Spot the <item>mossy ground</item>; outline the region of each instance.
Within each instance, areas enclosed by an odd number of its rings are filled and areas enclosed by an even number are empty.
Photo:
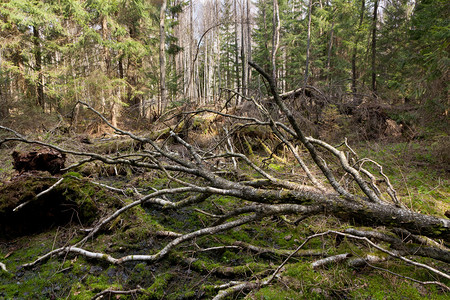
[[[284,260],[285,256],[273,254],[257,254],[249,250],[233,248],[205,251],[197,250],[224,245],[230,246],[236,241],[242,241],[257,246],[278,249],[296,249],[307,236],[330,229],[342,230],[350,226],[334,218],[317,216],[309,218],[296,225],[289,224],[280,217],[269,218],[233,229],[225,233],[202,237],[179,246],[165,259],[154,263],[132,262],[116,266],[74,255],[55,257],[29,270],[20,268],[22,264],[30,262],[54,248],[78,241],[83,235],[79,230],[79,225],[67,224],[51,228],[44,232],[0,242],[0,261],[6,264],[9,272],[0,272],[0,298],[11,299],[88,299],[105,289],[127,290],[142,287],[145,293],[131,296],[117,296],[121,299],[210,299],[217,293],[210,287],[233,280],[255,279],[266,276]],[[310,263],[318,258],[292,258],[279,279],[269,286],[244,294],[239,294],[236,298],[262,299],[448,299],[448,295],[434,285],[423,286],[400,277],[367,266],[359,269],[353,269],[344,264],[330,266],[324,269],[313,270]],[[215,196],[190,208],[159,211],[150,206],[133,208],[109,224],[97,237],[86,244],[84,248],[109,254],[115,257],[131,254],[154,254],[172,239],[156,236],[155,231],[168,230],[183,233],[191,231],[213,223],[214,219],[193,209],[198,209],[216,214],[249,204],[233,198]],[[438,167],[432,168],[434,156],[429,156],[423,144],[399,144],[366,144],[360,147],[364,155],[383,162],[384,170],[397,188],[403,202],[418,211],[442,216],[449,207],[450,188],[447,173]],[[365,245],[345,240],[338,245],[334,236],[312,239],[304,249],[315,249],[327,254],[351,253],[354,257],[369,254],[383,255]],[[99,217],[113,210],[115,205],[106,205],[105,201],[129,203],[133,200],[127,195],[112,195],[99,188],[87,188],[77,193],[67,192],[64,196],[80,198],[84,201],[95,200],[96,205],[104,206],[95,217]],[[112,180],[109,184],[119,187],[134,186],[144,191],[152,187],[159,188],[167,186],[165,178],[150,172],[139,174],[128,174],[120,180]],[[389,260],[376,266],[423,281],[437,280],[430,272],[393,260]],[[301,178],[298,166],[282,166],[279,161],[272,160],[267,163],[267,171],[288,178]],[[448,271],[448,265],[423,259],[418,260]],[[3,172],[0,178],[8,178],[9,166],[1,166]],[[254,177],[249,168],[242,168],[242,172]],[[420,164],[426,156],[431,160],[427,165]],[[295,216],[286,216],[291,220],[295,220]],[[1,150],[0,155],[7,157]],[[256,154],[253,159],[260,159]]]
[[[400,195],[403,203],[408,207],[418,212],[435,215],[443,217],[446,210],[450,210],[450,182],[449,178],[450,166],[450,157],[448,157],[448,148],[442,148],[443,144],[449,143],[450,137],[444,139],[438,139],[439,142],[434,141],[435,139],[428,140],[390,144],[370,143],[366,144],[361,150],[361,155],[367,157],[372,158],[379,162],[382,162],[384,172],[388,176]],[[371,166],[374,171],[378,168]]]

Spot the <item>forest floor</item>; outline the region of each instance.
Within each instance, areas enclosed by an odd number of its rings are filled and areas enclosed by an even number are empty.
[[[328,230],[345,230],[352,226],[332,217],[314,216],[295,224],[295,216],[265,218],[218,234],[202,237],[177,247],[166,259],[156,262],[131,262],[115,265],[77,255],[56,256],[30,269],[21,267],[51,250],[81,240],[80,229],[89,227],[89,218],[80,221],[80,217],[72,214],[71,219],[59,220],[30,234],[20,234],[11,238],[0,238],[0,260],[8,271],[0,271],[0,299],[91,299],[106,289],[137,292],[127,295],[113,295],[117,299],[210,299],[217,294],[217,286],[233,281],[265,277],[278,267],[288,255],[282,250],[294,250],[310,235]],[[262,299],[448,299],[449,293],[434,285],[422,285],[401,276],[406,276],[422,281],[435,281],[435,274],[390,258],[370,266],[351,267],[348,263],[332,264],[322,268],[313,269],[311,262],[330,255],[346,253],[355,258],[371,255],[386,256],[365,244],[327,235],[310,241],[302,250],[301,256],[292,257],[280,277],[270,285],[244,294],[237,294],[234,298]],[[381,163],[404,204],[413,210],[442,217],[450,208],[450,178],[447,149],[440,147],[443,140],[448,142],[448,136],[436,136],[407,142],[363,142],[353,147],[363,156],[372,158]],[[187,232],[211,222],[211,217],[202,212],[222,212],[247,204],[230,197],[214,196],[212,200],[178,210],[156,211],[150,206],[138,206],[115,220],[96,237],[87,243],[85,248],[119,257],[128,254],[149,254],[171,241],[171,237],[157,234],[162,231]],[[119,188],[156,189],[173,184],[151,172],[135,173],[129,169],[118,169],[93,164],[65,175],[68,179],[60,194],[92,199],[99,208],[99,218],[118,205],[131,203],[131,197],[111,192],[90,184],[86,178],[97,180]],[[11,152],[15,149],[28,149],[32,146],[18,144],[0,148],[0,193],[18,175],[12,168]],[[295,163],[282,165],[273,160],[266,169],[285,177],[294,176]],[[450,265],[429,259],[415,258],[419,262],[428,263],[449,273]],[[71,144],[70,138],[52,136],[51,141],[63,145]],[[40,179],[53,182],[52,176],[40,174]]]

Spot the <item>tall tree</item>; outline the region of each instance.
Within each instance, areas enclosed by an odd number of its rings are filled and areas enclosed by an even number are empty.
[[[43,80],[44,78],[42,72],[42,53],[41,49],[40,40],[39,28],[37,25],[33,25],[35,26],[32,26],[33,34],[34,53],[35,61],[35,70],[37,73],[37,82],[36,86],[37,96],[37,104],[43,109],[45,109],[44,88],[44,84]]]
[[[361,0],[361,5],[360,12],[359,21],[357,29],[355,36],[355,39],[352,51],[352,57],[351,61],[352,69],[352,92],[354,95],[354,97],[356,97],[357,87],[357,75],[356,64],[358,45],[361,35],[361,30],[363,22],[365,11],[365,0]]]
[[[166,77],[166,67],[165,46],[166,48],[165,42],[165,38],[166,34],[165,29],[165,16],[167,4],[167,0],[162,0],[161,5],[160,11],[159,32],[160,41],[159,42],[159,54],[160,76],[160,101],[158,107],[158,113],[162,112],[167,104],[167,100]]]
[[[246,18],[247,38],[247,43],[246,41],[247,49],[246,51],[247,55],[247,62],[252,60],[252,38],[251,29],[252,31],[251,23],[252,25],[250,14],[250,0],[246,0]],[[251,70],[250,70],[247,65],[247,86],[248,88],[250,81],[251,83]]]
[[[379,0],[375,0],[374,5],[373,11],[372,28],[372,40],[371,67],[371,84],[372,90],[375,94],[377,92],[376,79],[377,75],[376,68],[376,57],[377,49],[376,45],[377,39],[377,34],[378,6]]]
[[[245,97],[247,95],[248,77],[248,45],[249,41],[247,37],[248,31],[246,30],[249,26],[246,15],[248,14],[248,0],[247,1],[247,10],[246,8],[246,4],[243,0],[241,10],[241,49],[240,54],[241,52],[242,77],[241,75],[242,81],[242,93]]]
[[[308,5],[308,16],[307,33],[307,37],[306,56],[305,68],[304,81],[304,86],[306,86],[308,80],[309,74],[310,54],[311,34],[311,29],[312,9],[312,0],[309,0]]]
[[[238,37],[239,33],[238,26],[239,26],[238,21],[238,9],[237,0],[234,0],[234,52],[235,62],[234,60],[235,71],[236,81],[235,79],[236,89],[239,93],[240,91],[240,87],[241,83],[239,69],[239,64],[240,66],[239,59]],[[237,105],[240,101],[240,97],[236,95],[236,103]]]
[[[278,47],[279,49],[280,37],[280,31],[281,25],[279,13],[279,9],[278,0],[273,0],[273,17],[272,21],[273,25],[272,35],[273,33],[272,40],[272,51],[271,55],[272,61],[272,76],[275,81],[276,84],[277,82],[277,62],[276,62]]]

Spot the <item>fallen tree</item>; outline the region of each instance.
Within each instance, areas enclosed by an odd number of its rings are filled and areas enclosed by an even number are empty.
[[[112,264],[120,264],[131,261],[155,262],[165,258],[179,245],[203,236],[209,236],[269,217],[291,215],[298,217],[297,223],[314,215],[330,215],[356,226],[383,226],[393,231],[388,235],[355,231],[347,233],[331,231],[320,235],[333,234],[366,241],[390,256],[433,272],[440,279],[449,280],[450,276],[444,272],[428,265],[417,263],[401,255],[417,255],[448,262],[448,243],[450,239],[450,220],[415,212],[405,207],[399,199],[394,188],[378,163],[367,159],[360,159],[346,141],[337,148],[321,140],[305,136],[292,114],[278,93],[275,81],[257,65],[250,63],[267,81],[275,104],[287,119],[287,123],[274,120],[265,108],[254,99],[247,99],[253,102],[265,119],[237,116],[214,110],[201,110],[185,113],[186,117],[205,112],[217,114],[224,118],[270,128],[273,134],[292,154],[308,181],[302,183],[270,173],[244,154],[234,152],[230,140],[231,132],[224,131],[222,138],[208,149],[201,149],[171,130],[170,135],[171,142],[180,145],[185,149],[183,156],[167,148],[167,139],[163,142],[136,135],[114,126],[88,104],[83,102],[77,103],[92,111],[119,135],[126,136],[143,146],[143,150],[123,155],[108,155],[67,149],[28,138],[9,128],[0,125],[1,130],[7,131],[12,135],[2,140],[0,144],[13,141],[41,145],[64,154],[83,158],[76,163],[62,170],[63,172],[96,160],[111,165],[126,165],[134,168],[157,171],[176,186],[157,189],[143,194],[136,190],[126,191],[103,184],[102,186],[119,193],[132,193],[134,200],[101,219],[91,228],[86,231],[86,236],[76,243],[55,249],[23,267],[33,267],[54,255],[71,253],[105,261]],[[113,256],[109,254],[83,248],[87,242],[95,237],[99,231],[134,207],[144,205],[163,211],[174,210],[208,201],[212,195],[228,196],[237,199],[242,204],[234,209],[217,214],[202,212],[214,220],[200,228],[184,233],[170,232],[160,233],[174,239],[152,254]],[[215,288],[219,291],[216,298],[220,299],[234,293],[270,284],[282,270],[283,266],[301,247],[291,253],[285,261],[268,276],[255,280],[232,282]],[[412,247],[403,245],[403,241],[398,235],[399,229],[416,238]],[[239,177],[236,169],[243,164],[254,173],[257,178]],[[390,243],[398,252],[388,251],[372,242],[368,238]],[[343,254],[322,262],[316,266],[347,260],[350,255]],[[378,175],[373,174],[365,167],[369,163],[379,170]],[[446,285],[437,280],[432,282],[448,290]],[[302,154],[297,151],[299,146],[306,150]],[[183,195],[182,200],[178,199],[172,195]],[[302,245],[316,236],[312,234]],[[415,247],[421,250],[409,251]],[[234,247],[244,247],[238,243]],[[228,167],[220,167],[221,163]]]

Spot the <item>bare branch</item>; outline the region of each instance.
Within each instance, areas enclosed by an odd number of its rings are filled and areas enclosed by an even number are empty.
[[[14,208],[13,211],[16,212],[23,207],[28,204],[32,201],[37,199],[42,196],[48,193],[61,184],[64,179],[64,177],[62,178],[60,178],[57,182],[47,189],[41,192],[37,195],[35,196],[33,200],[30,200],[23,203]]]
[[[281,99],[276,88],[276,85],[272,77],[266,73],[263,69],[254,63],[249,60],[249,64],[254,68],[268,81],[271,92],[274,98],[274,101],[287,118],[293,129],[297,137],[300,141],[306,147],[310,154],[312,159],[321,170],[335,190],[340,194],[350,199],[354,199],[354,196],[344,189],[336,180],[330,169],[325,165],[319,157],[315,148],[306,138],[300,128],[292,113],[281,100]]]
[[[1,262],[0,263],[0,269],[4,271],[4,272],[8,272],[8,271],[5,264]]]
[[[341,254],[332,256],[319,260],[316,261],[311,264],[312,268],[315,269],[323,267],[325,267],[331,264],[335,264],[340,263],[348,259],[350,255],[349,253],[343,253],[345,254]]]
[[[97,299],[101,299],[104,297],[102,296],[108,295],[109,297],[112,295],[133,295],[141,293],[144,293],[145,295],[145,290],[141,288],[137,288],[137,289],[123,291],[119,290],[108,289],[101,291],[103,292],[98,293],[90,299],[94,300]]]

